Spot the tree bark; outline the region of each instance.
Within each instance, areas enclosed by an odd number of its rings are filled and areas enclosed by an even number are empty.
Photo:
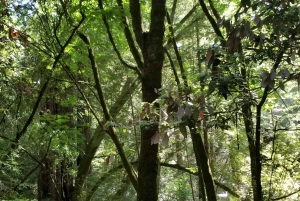
[[[59,163],[55,165],[55,153],[50,151],[50,154],[42,161],[45,165],[41,167],[40,173],[38,179],[38,190],[39,194],[38,199],[41,200],[47,199],[56,200],[62,200],[66,201],[71,200],[70,196],[73,190],[73,177],[68,173],[68,169],[73,165],[69,162],[70,160],[64,157],[65,158],[60,159]],[[45,105],[46,108],[49,113],[44,113],[44,115],[48,115],[52,118],[56,118],[56,115],[67,115],[71,112],[71,108],[62,106],[59,101],[56,101],[55,95],[57,95],[58,91],[56,88],[52,88],[50,91],[54,97],[51,97]],[[67,94],[71,94],[72,88],[70,88],[65,91]],[[70,121],[66,123],[69,128],[73,127]],[[51,121],[48,126],[52,126]],[[61,96],[62,100],[65,97]],[[58,131],[58,129],[54,128]]]
[[[246,103],[242,106],[242,110],[245,128],[248,142],[248,146],[250,157],[250,161],[251,177],[252,175],[251,181],[253,193],[253,200],[256,201],[261,201],[262,199],[261,193],[262,195],[262,193],[257,190],[257,179],[256,152],[257,147],[255,147],[254,135],[253,131],[254,127],[252,117],[251,105],[250,103]]]
[[[162,70],[164,59],[163,39],[164,37],[164,20],[166,12],[165,0],[152,0],[150,32],[143,32],[142,44],[142,53],[144,61],[142,84],[142,96],[143,102],[152,104],[159,96],[158,91],[161,87],[162,77]],[[158,127],[159,120],[158,116],[153,119],[145,118],[143,119],[149,123],[141,126],[141,147],[138,172],[138,183],[137,200],[142,201],[153,201],[158,200],[159,182],[159,175],[160,161],[158,155],[158,144],[151,144],[151,137],[160,131]],[[158,103],[154,103],[154,111],[159,109]]]
[[[198,169],[202,168],[201,169],[203,178],[205,185],[206,195],[207,195],[207,200],[211,201],[215,201],[217,200],[215,191],[215,187],[213,177],[210,169],[208,156],[207,155],[203,141],[201,135],[197,132],[195,122],[195,121],[191,119],[189,120],[188,121],[188,126],[190,130],[192,140],[193,144],[193,148],[195,153]],[[205,195],[201,197],[205,200],[206,198],[204,197]]]

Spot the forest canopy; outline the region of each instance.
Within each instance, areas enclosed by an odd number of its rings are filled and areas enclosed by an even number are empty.
[[[299,69],[300,49],[300,5],[298,0],[244,0],[238,1],[216,0],[65,0],[1,0],[0,5],[0,162],[0,200],[38,200],[77,201],[104,200],[173,201],[194,200],[211,201],[240,200],[245,201],[300,200],[300,108],[299,101],[300,73]]]

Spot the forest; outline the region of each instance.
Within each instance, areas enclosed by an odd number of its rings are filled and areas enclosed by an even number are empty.
[[[133,201],[273,201],[277,200],[296,201],[300,199],[300,1],[295,0],[72,0],[0,0],[0,7],[0,182],[0,200],[37,201]]]

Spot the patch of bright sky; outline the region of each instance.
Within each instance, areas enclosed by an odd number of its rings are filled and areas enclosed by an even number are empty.
[[[12,2],[13,7],[22,6],[27,5],[25,4],[31,3],[31,5],[33,5],[36,9],[38,6],[37,0],[35,3],[33,0],[22,0],[20,1],[16,1]],[[16,16],[12,16],[13,23],[14,22],[18,21],[17,20],[17,17]],[[32,10],[28,10],[28,12],[27,10],[28,14],[32,14]]]
[[[238,6],[235,2],[230,2],[228,8],[225,10],[224,15],[225,18],[231,18],[235,12]]]

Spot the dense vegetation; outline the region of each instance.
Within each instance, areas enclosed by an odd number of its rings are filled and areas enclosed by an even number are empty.
[[[141,201],[170,200],[206,200],[210,201],[223,200],[299,200],[300,194],[300,114],[299,97],[300,77],[299,67],[300,45],[300,6],[298,0],[243,0],[239,1],[195,0],[115,0],[58,0],[1,0],[0,5],[0,49],[1,53],[0,76],[0,200],[137,200]]]

